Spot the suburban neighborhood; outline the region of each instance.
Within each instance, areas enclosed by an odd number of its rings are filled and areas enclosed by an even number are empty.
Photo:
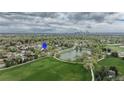
[[[9,80],[10,81],[16,80],[19,81],[119,81],[124,80],[124,34],[122,29],[118,28],[118,26],[123,28],[123,23],[118,19],[124,14],[118,13],[110,13],[112,12],[104,13],[89,13],[91,12],[85,13],[81,12],[75,13],[69,13],[59,12],[51,13],[47,12],[43,13],[38,12],[34,13],[26,13],[24,12],[20,13],[12,12],[2,13],[1,11],[0,16],[0,74],[0,80],[3,81]],[[114,22],[111,25],[108,21]]]

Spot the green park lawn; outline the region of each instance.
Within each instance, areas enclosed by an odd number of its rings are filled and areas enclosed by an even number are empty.
[[[111,51],[118,51],[122,52],[123,51],[124,53],[124,47],[120,47],[119,45],[107,45],[106,48],[109,48],[113,50]]]
[[[64,63],[57,60],[51,57],[46,57],[48,58],[40,59],[31,63],[27,64],[17,67],[1,71],[0,72],[0,80],[5,81],[5,80],[16,81],[62,81],[67,80],[71,81],[72,80],[80,81],[87,80],[85,81],[91,80],[91,78],[90,71],[85,70],[82,65],[68,63]]]
[[[107,67],[114,66],[118,69],[120,75],[124,75],[124,60],[123,60],[120,58],[109,57],[99,62],[96,66],[96,70],[98,70],[103,66]]]

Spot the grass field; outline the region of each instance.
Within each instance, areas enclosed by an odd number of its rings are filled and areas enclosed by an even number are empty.
[[[89,71],[85,70],[82,65],[66,63],[63,63],[53,58],[47,57],[49,58],[41,59],[32,63],[27,64],[22,66],[13,68],[11,69],[0,71],[0,80],[10,80],[17,81],[19,80],[28,81],[26,80],[31,81],[53,81],[60,80],[61,81],[66,80],[91,80],[91,76]]]
[[[120,47],[119,45],[107,45],[106,48],[109,48],[113,50],[111,51],[118,51],[122,52],[123,51],[124,53],[124,47]]]
[[[103,65],[104,66],[108,67],[113,66],[117,67],[118,70],[120,75],[124,75],[124,60],[123,60],[119,58],[116,58],[111,57],[107,58],[99,62],[96,67],[96,70],[100,69]]]

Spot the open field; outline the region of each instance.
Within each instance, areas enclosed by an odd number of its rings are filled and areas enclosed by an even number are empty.
[[[59,62],[59,61],[51,57],[49,57],[47,58],[38,60],[38,61],[31,63],[18,67],[13,68],[11,69],[0,71],[0,80],[21,80],[25,81],[26,80],[30,81],[34,80],[39,81],[39,80],[43,81],[42,80],[48,81],[50,80],[52,81],[61,80],[59,81],[64,80],[77,80],[75,81],[82,80],[91,80],[90,70],[89,72],[83,68],[83,66],[81,65],[66,63]]]
[[[106,48],[109,48],[113,50],[111,51],[115,51],[124,52],[124,47],[120,47],[120,45],[107,45]]]

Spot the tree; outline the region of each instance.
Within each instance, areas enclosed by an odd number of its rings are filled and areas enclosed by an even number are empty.
[[[18,64],[22,63],[22,59],[21,56],[17,56],[15,59]]]
[[[118,57],[118,53],[117,52],[113,52],[112,51],[111,56],[116,57]]]
[[[84,68],[86,68],[88,70],[92,69],[90,68],[92,67],[93,69],[93,63],[91,57],[88,57],[90,56],[86,53],[83,53],[83,64]]]
[[[115,71],[117,77],[118,75],[118,71],[116,67],[114,66],[110,66],[110,68],[109,69],[113,71]]]
[[[11,52],[16,52],[17,51],[16,47],[12,47],[14,46],[10,47],[7,49]]]
[[[3,58],[4,54],[3,52],[4,51],[0,52],[0,58]]]
[[[111,53],[109,52],[113,51],[109,48],[108,47],[107,52]]]
[[[6,65],[6,67],[9,67],[16,64],[16,62],[11,58],[6,58],[8,59],[4,59],[4,61]]]
[[[76,52],[78,52],[78,46],[75,47]]]

